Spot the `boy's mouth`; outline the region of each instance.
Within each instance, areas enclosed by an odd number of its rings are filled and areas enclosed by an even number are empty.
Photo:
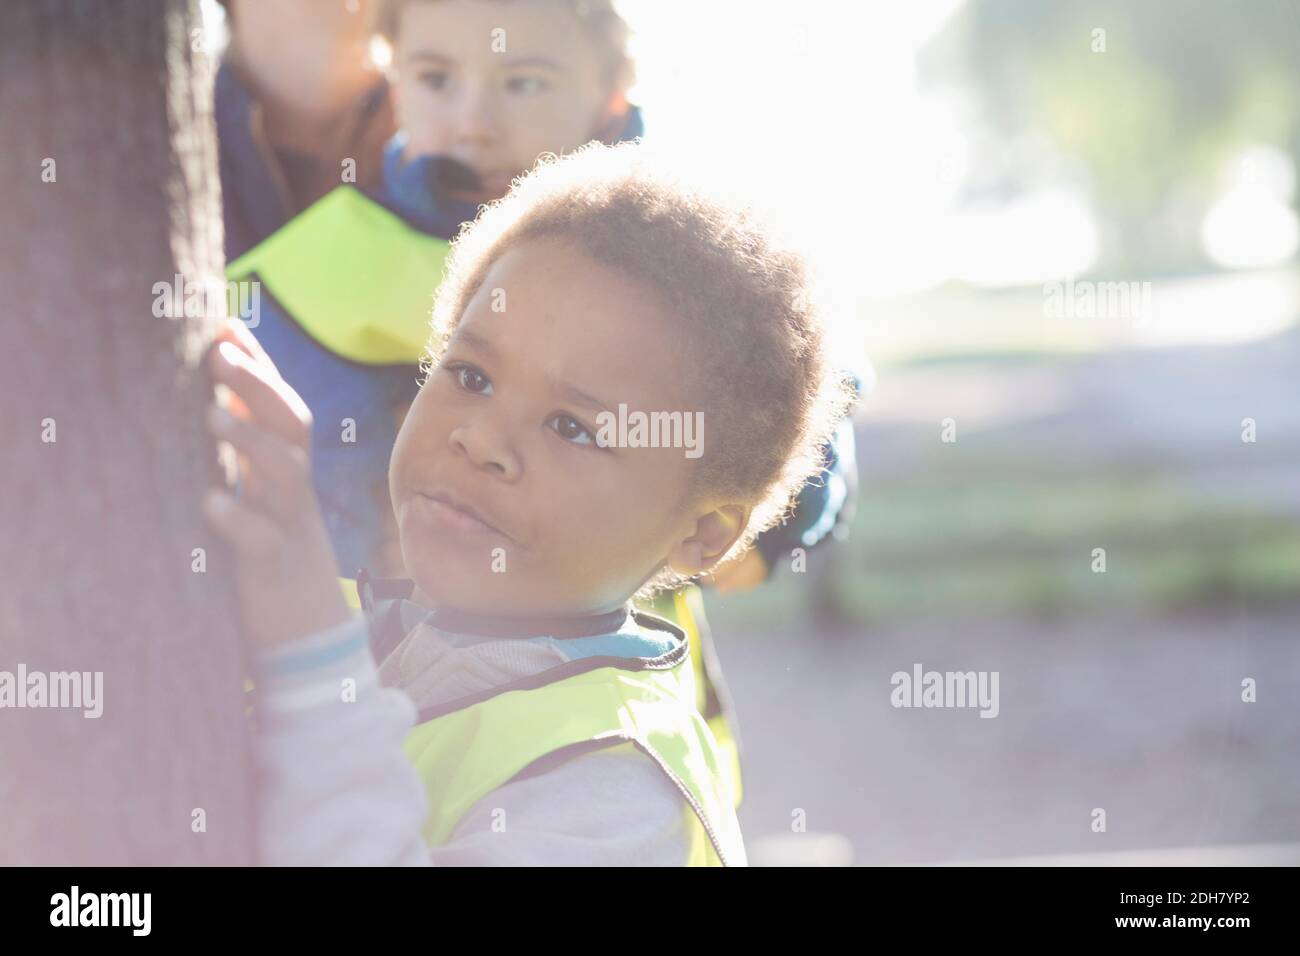
[[[489,195],[493,197],[503,197],[508,191],[516,175],[508,173],[495,171],[487,171],[479,174],[478,178],[484,195]]]
[[[414,492],[413,505],[421,517],[437,525],[445,531],[461,535],[484,536],[497,536],[515,543],[515,539],[487,519],[481,511],[468,502],[448,492],[439,490],[432,492]]]
[[[482,171],[448,157],[439,157],[429,170],[434,180],[435,191],[459,200],[484,202],[499,198],[507,192],[514,176],[496,171]]]

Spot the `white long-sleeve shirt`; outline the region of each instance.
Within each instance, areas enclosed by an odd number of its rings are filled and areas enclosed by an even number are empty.
[[[512,781],[489,793],[464,815],[446,844],[430,850],[419,834],[427,811],[424,785],[401,749],[420,708],[556,666],[566,660],[565,644],[548,638],[461,641],[430,626],[417,626],[386,659],[381,674],[372,656],[365,619],[359,615],[341,626],[264,652],[257,660],[257,764],[259,771],[259,849],[262,862],[271,865],[677,865],[685,863],[690,839],[682,796],[652,760],[629,743],[579,756],[544,774]]]

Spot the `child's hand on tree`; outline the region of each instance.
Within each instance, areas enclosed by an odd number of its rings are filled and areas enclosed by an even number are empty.
[[[216,531],[232,544],[238,556],[237,579],[246,638],[253,647],[267,647],[322,630],[346,621],[350,614],[339,585],[337,564],[314,495],[309,458],[311,415],[303,400],[284,381],[265,352],[242,324],[236,321],[223,326],[208,354],[215,382],[228,386],[232,395],[229,409],[213,403],[208,425],[219,440],[230,443],[239,455],[241,482],[238,500],[222,488],[210,490],[204,501],[204,513]]]

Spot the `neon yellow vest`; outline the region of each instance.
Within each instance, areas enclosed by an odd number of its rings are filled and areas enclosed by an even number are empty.
[[[738,821],[729,752],[721,747],[697,707],[691,648],[682,629],[639,611],[634,615],[641,626],[670,631],[679,640],[676,649],[655,660],[608,658],[579,659],[491,691],[425,711],[405,742],[405,751],[425,783],[430,812],[422,832],[430,847],[446,843],[465,813],[482,798],[519,775],[539,773],[580,754],[631,742],[654,762],[683,795],[683,813],[691,839],[686,865],[746,865],[746,856]],[[342,584],[350,602],[359,607],[354,581],[343,579]]]
[[[725,770],[729,776],[736,808],[740,806],[743,796],[740,742],[732,726],[732,717],[727,708],[727,702],[719,699],[717,688],[720,684],[720,676],[713,671],[717,664],[712,658],[711,642],[706,631],[707,621],[704,615],[703,596],[700,588],[692,584],[674,592],[662,593],[653,600],[637,605],[653,614],[675,624],[685,632],[690,645],[696,690],[696,707],[704,717],[717,742]]]
[[[414,364],[420,361],[430,333],[430,318],[435,292],[442,279],[450,243],[411,227],[398,216],[349,185],[335,189],[227,267],[227,279],[239,281],[256,277],[303,329],[325,347],[345,358],[368,364]]]

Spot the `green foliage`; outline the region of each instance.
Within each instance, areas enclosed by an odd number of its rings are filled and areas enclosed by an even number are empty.
[[[1142,233],[1139,224],[1176,198],[1212,199],[1215,177],[1225,159],[1241,144],[1263,141],[1300,154],[1300,7],[1280,0],[1091,0],[1086,4],[1032,0],[967,0],[926,58],[955,65],[960,82],[975,93],[986,122],[1006,135],[1035,131],[1047,137],[1061,152],[1083,162],[1099,212],[1124,233]],[[1104,30],[1105,52],[1095,51],[1097,30]],[[1147,246],[1158,240],[1142,236]]]

